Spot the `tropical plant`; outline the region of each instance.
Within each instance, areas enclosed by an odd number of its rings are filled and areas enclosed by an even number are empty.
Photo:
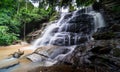
[[[17,34],[7,32],[9,31],[9,30],[7,26],[0,26],[0,45],[10,45],[13,41],[17,40],[17,36],[16,38]]]

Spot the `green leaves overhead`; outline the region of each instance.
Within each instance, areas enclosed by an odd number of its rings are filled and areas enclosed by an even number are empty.
[[[61,6],[59,7],[66,6],[70,6],[73,2],[74,1],[76,2],[77,6],[86,6],[93,3],[94,1],[95,3],[95,0],[43,0],[42,3],[45,4],[46,3],[52,6]],[[36,0],[34,0],[34,1],[35,1]]]

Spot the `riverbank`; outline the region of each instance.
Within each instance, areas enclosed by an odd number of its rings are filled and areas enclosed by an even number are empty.
[[[31,61],[26,58],[26,55],[30,54],[34,51],[33,50],[28,48],[32,45],[28,44],[17,44],[15,45],[5,46],[1,46],[0,49],[0,72],[1,72],[1,70],[6,72],[9,71],[10,72],[10,71],[14,72],[12,70],[22,69],[21,70],[25,67],[24,66],[31,63]],[[19,58],[13,58],[11,54],[16,53],[14,52],[18,52],[18,48],[20,51],[24,51],[24,54]],[[18,68],[14,68],[14,67],[16,66],[14,65],[19,65],[19,67]],[[10,68],[13,67],[13,68],[14,69],[12,69]]]

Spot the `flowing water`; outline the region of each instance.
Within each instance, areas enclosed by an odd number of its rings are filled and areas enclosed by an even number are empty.
[[[61,18],[58,21],[58,22],[52,24],[47,26],[44,31],[42,35],[42,36],[35,41],[32,47],[34,49],[36,49],[43,46],[48,46],[53,45],[61,47],[58,49],[52,49],[53,51],[52,53],[48,53],[48,57],[50,57],[46,60],[51,60],[51,61],[63,59],[65,56],[71,53],[72,53],[76,46],[87,42],[92,39],[92,34],[97,31],[97,29],[105,26],[103,18],[101,14],[102,13],[96,12],[92,9],[92,6],[88,7],[84,7],[79,10],[72,12],[66,12],[67,10],[66,8],[64,13],[64,10],[61,14]],[[66,50],[67,48],[67,51],[65,51]],[[48,62],[50,61],[45,61]],[[64,54],[64,50],[65,52]]]
[[[63,6],[60,10],[61,14],[60,20],[59,18],[58,22],[48,25],[43,32],[43,34],[34,42],[32,47],[30,48],[36,49],[40,47],[54,45],[59,47],[57,49],[51,48],[52,53],[48,51],[43,52],[43,55],[47,54],[48,58],[43,61],[40,62],[42,63],[38,65],[43,66],[49,66],[54,64],[58,61],[56,60],[61,60],[67,55],[73,52],[77,45],[83,44],[92,39],[92,34],[97,31],[97,29],[105,26],[104,20],[102,14],[98,12],[96,12],[92,9],[91,5],[90,7],[83,7],[79,8],[81,10],[75,10],[77,11],[72,12],[68,12],[69,10],[69,8],[68,7],[64,8]],[[28,0],[35,6],[33,7],[38,7],[39,5],[39,1],[35,1],[35,2],[31,0]],[[12,70],[13,68],[9,69],[6,69],[8,70],[2,69],[0,71],[7,71],[5,72]],[[76,6],[76,0],[73,0],[73,6]],[[19,66],[20,65],[18,65],[14,67],[14,69]],[[74,7],[77,9],[79,9],[77,8],[79,7]],[[97,0],[98,2],[100,1],[98,0]]]
[[[87,8],[79,10],[69,13],[70,12],[66,13],[66,11],[64,14],[64,11],[61,15],[61,17],[58,22],[50,25],[46,27],[46,30],[45,28],[44,32],[40,38],[39,38],[35,41],[33,45],[34,45],[34,49],[35,48],[46,45],[55,45],[64,46],[77,45],[81,43],[80,40],[81,39],[86,38],[91,38],[91,35],[92,33],[97,31],[97,29],[105,26],[103,18],[101,14],[101,13],[96,12],[92,10],[92,7],[87,7]],[[88,39],[84,39],[86,40]]]

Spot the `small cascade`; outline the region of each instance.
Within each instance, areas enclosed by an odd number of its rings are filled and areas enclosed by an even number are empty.
[[[40,38],[39,38],[34,42],[33,47],[34,49],[44,46],[49,46],[51,45],[58,46],[58,49],[54,48],[56,49],[50,48],[52,49],[48,51],[53,51],[49,53],[46,51],[41,53],[43,54],[43,55],[47,53],[47,56],[50,57],[46,60],[52,60],[50,59],[55,60],[62,59],[67,55],[73,52],[73,51],[77,45],[84,44],[88,41],[92,39],[92,34],[97,31],[98,28],[106,26],[104,25],[104,21],[101,14],[97,12],[93,11],[92,6],[89,6],[91,7],[87,7],[73,12],[64,12],[61,14],[61,18],[59,19],[57,23],[55,23],[48,25],[44,31],[44,32]]]
[[[43,36],[36,40],[34,44],[33,43],[33,48],[35,48],[48,44],[50,40],[54,35],[58,28],[58,25],[54,24],[52,24],[46,28],[43,34]]]
[[[105,27],[105,24],[104,19],[101,13],[93,11],[92,10],[89,14],[93,16],[95,25],[94,26],[95,30],[94,28],[95,31],[93,32],[96,32],[98,28]]]

